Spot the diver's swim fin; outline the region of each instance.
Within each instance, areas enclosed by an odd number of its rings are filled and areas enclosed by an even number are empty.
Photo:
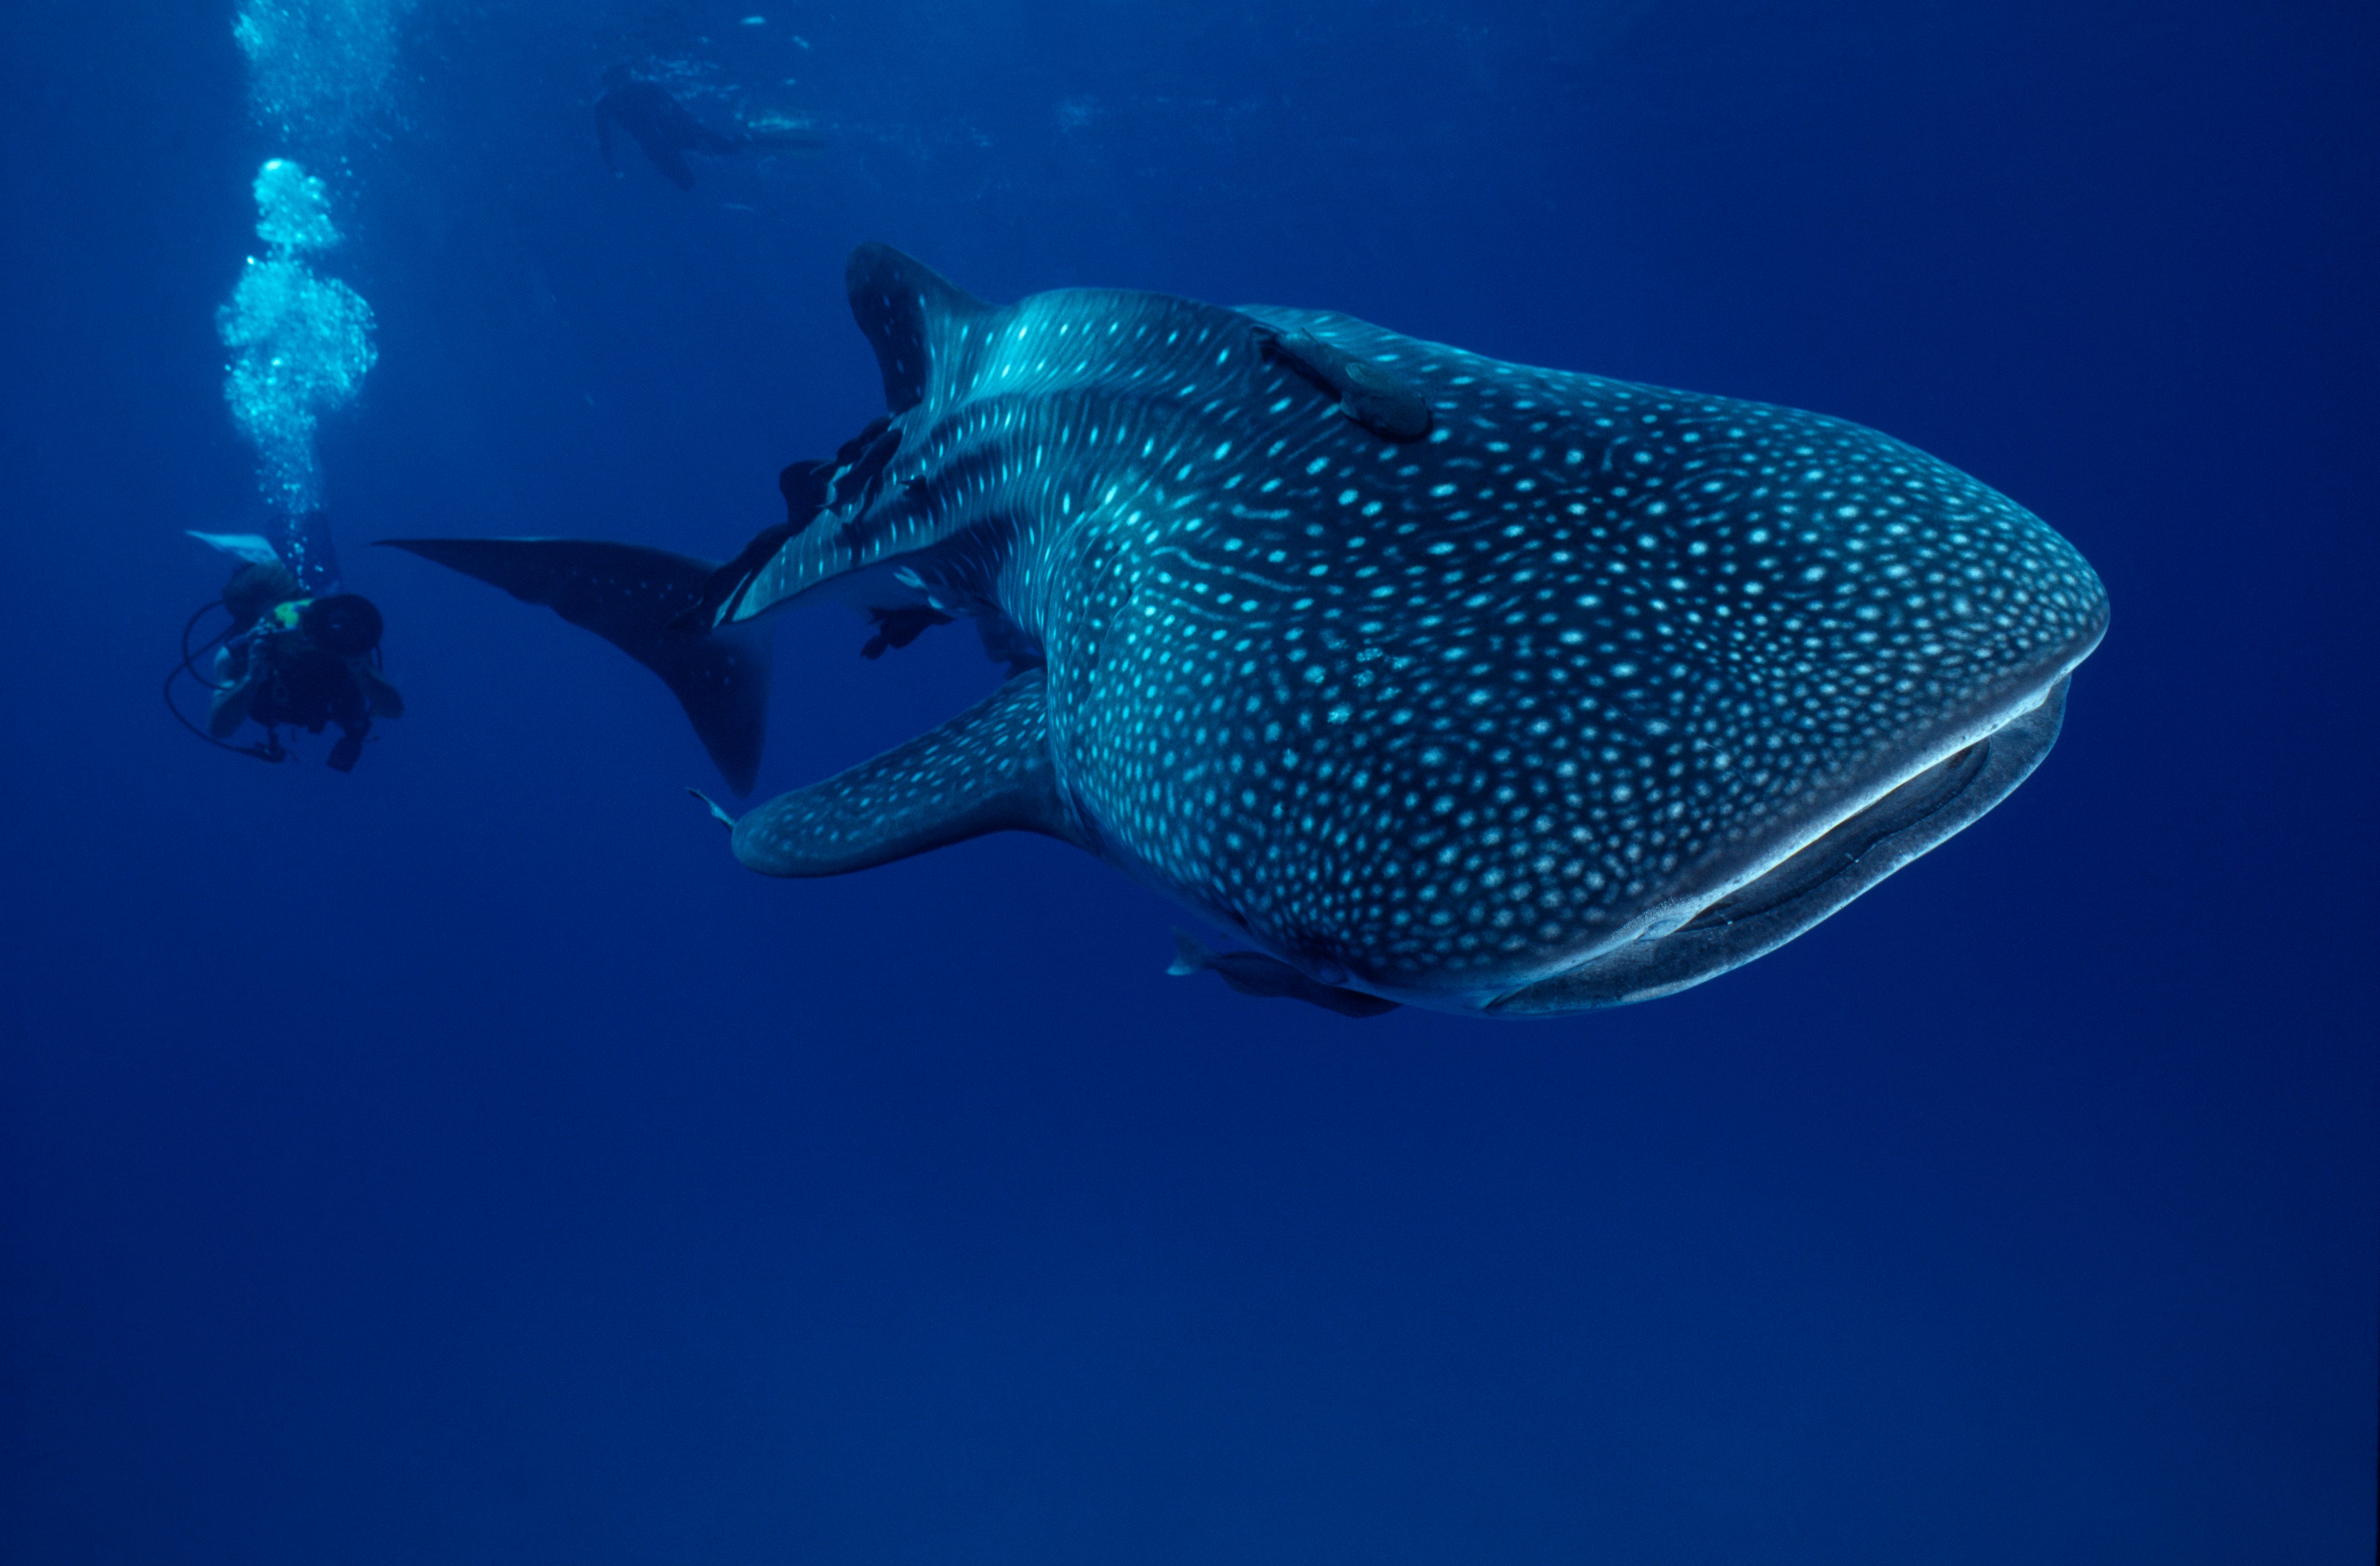
[[[753,787],[764,743],[772,621],[760,619],[705,629],[679,619],[699,601],[719,563],[639,546],[601,541],[552,539],[413,539],[380,540],[496,586],[526,601],[551,607],[570,623],[596,632],[661,676],[675,695],[710,755],[739,798]]]

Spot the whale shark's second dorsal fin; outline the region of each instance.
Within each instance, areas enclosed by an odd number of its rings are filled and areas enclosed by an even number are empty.
[[[856,320],[878,355],[889,412],[897,416],[925,400],[955,347],[961,329],[994,310],[920,262],[886,245],[870,240],[853,249],[846,261],[846,291]]]

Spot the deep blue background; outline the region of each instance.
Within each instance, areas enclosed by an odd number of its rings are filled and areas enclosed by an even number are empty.
[[[225,4],[13,2],[4,53],[0,656],[15,693],[0,783],[0,1556],[12,1562],[2354,1561],[2372,1551],[2380,1175],[2373,944],[2380,43],[2371,6],[2058,0],[1160,6],[1114,0],[589,7],[423,0],[387,113],[333,173],[350,243],[325,263],[371,299],[383,359],[323,453],[350,581],[388,611],[390,668],[413,703],[353,774],[258,767],[194,744],[155,703],[175,629],[223,571],[177,530],[249,521],[252,461],[225,415],[212,315],[252,243],[249,177],[281,144],[249,119]],[[1404,1014],[1364,1025],[1163,977],[1169,908],[1044,840],[991,839],[837,882],[774,883],[742,872],[681,787],[711,775],[660,685],[589,637],[365,540],[392,533],[588,532],[723,554],[776,515],[775,468],[832,449],[880,405],[873,367],[840,301],[840,255],[866,237],[897,242],[989,298],[1080,283],[1333,308],[1505,357],[1833,411],[1916,442],[2037,509],[2103,572],[2116,613],[2041,773],[1980,826],[1775,956],[1674,1000],[1550,1026]],[[831,610],[784,623],[767,789],[790,787],[941,720],[995,678],[964,635],[862,663],[857,624]],[[602,66],[624,56],[694,67],[702,102],[815,112],[836,140],[820,156],[705,167],[695,193],[600,166],[587,106]]]

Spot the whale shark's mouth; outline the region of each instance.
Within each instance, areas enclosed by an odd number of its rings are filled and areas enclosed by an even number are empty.
[[[1947,757],[1932,761],[1691,914],[1597,953],[1575,968],[1492,1000],[1483,1009],[1500,1014],[1548,1014],[1653,999],[1692,986],[1761,955],[1802,933],[1984,815],[2022,782],[2053,746],[2059,730],[2069,679],[2061,675],[2035,703]]]

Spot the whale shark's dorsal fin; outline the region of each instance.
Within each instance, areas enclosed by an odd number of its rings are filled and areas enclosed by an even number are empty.
[[[889,413],[900,415],[926,399],[953,345],[948,328],[992,312],[995,308],[972,296],[920,262],[886,245],[871,241],[856,246],[846,258],[846,291],[856,322],[878,354]]]

